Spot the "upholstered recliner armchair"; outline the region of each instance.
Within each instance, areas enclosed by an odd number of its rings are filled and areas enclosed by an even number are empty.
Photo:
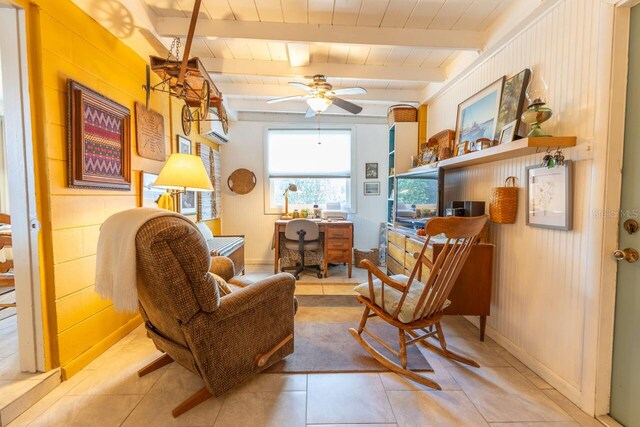
[[[233,279],[233,264],[226,258],[214,258],[211,263],[205,240],[193,224],[180,217],[164,216],[149,220],[140,228],[136,237],[139,306],[149,336],[164,355],[139,371],[140,377],[174,361],[202,377],[205,386],[172,411],[176,417],[212,396],[220,395],[292,353],[294,349],[293,341],[295,305],[294,291],[295,279],[289,274],[279,274],[249,285],[245,279],[238,281]],[[231,294],[221,297],[215,280],[209,272],[211,264],[213,271],[236,288]]]

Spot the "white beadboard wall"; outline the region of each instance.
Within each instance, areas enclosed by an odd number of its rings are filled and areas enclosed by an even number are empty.
[[[598,51],[598,38],[602,36],[598,12],[601,2],[597,0],[564,0],[508,42],[502,49],[482,63],[469,74],[449,87],[428,105],[428,131],[430,135],[444,129],[455,129],[457,105],[503,75],[512,76],[527,67],[535,66],[548,83],[547,100],[554,113],[553,118],[542,126],[553,135],[578,135],[579,147],[565,151],[566,158],[574,160],[574,224],[571,232],[533,228],[525,225],[525,167],[540,162],[544,154],[539,154],[451,171],[446,174],[446,200],[488,200],[490,188],[501,185],[508,176],[517,176],[520,189],[517,223],[510,225],[491,225],[491,238],[496,247],[491,315],[488,320],[491,335],[519,355],[527,364],[581,407],[589,408],[587,401],[594,390],[585,390],[583,362],[588,349],[586,335],[594,333],[587,328],[586,316],[589,304],[599,286],[598,277],[589,277],[588,250],[592,237],[591,212],[594,205],[592,186],[595,168],[588,154],[595,137]]]

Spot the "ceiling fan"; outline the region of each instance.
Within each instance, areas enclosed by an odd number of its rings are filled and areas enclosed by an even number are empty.
[[[327,82],[325,75],[318,74],[313,76],[313,81],[308,84],[297,82],[289,82],[290,85],[300,88],[308,92],[306,95],[302,95],[285,97],[268,100],[267,103],[276,103],[286,101],[302,99],[306,101],[309,107],[304,117],[313,117],[317,114],[323,112],[332,104],[353,114],[357,114],[362,111],[362,107],[339,97],[339,95],[349,95],[364,94],[368,92],[363,88],[357,87],[338,89],[334,90],[332,85]]]

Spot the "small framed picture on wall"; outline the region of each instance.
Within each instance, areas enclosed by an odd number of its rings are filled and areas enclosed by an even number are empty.
[[[180,135],[177,135],[177,144],[176,151],[177,153],[186,154],[192,154],[191,145],[191,141],[188,139]]]
[[[188,191],[179,195],[179,213],[186,215],[193,215],[197,213],[197,202],[196,193],[192,191]],[[186,154],[192,154],[191,141],[188,139],[178,134],[177,139],[177,153]]]
[[[460,156],[466,154],[468,151],[468,141],[465,141],[461,142],[456,145],[455,156]]]
[[[565,161],[564,165],[551,168],[537,165],[527,167],[526,208],[526,226],[537,227],[568,231],[572,229],[573,205],[573,181],[572,170],[573,166],[571,161]]]
[[[147,207],[158,208],[158,201],[160,197],[167,190],[160,188],[154,187],[155,182],[158,177],[158,174],[141,171],[140,174],[140,181],[141,189],[139,197],[139,207]]]
[[[366,196],[370,196],[379,195],[380,193],[380,184],[379,180],[374,182],[365,182],[364,185],[364,195]]]
[[[366,179],[377,179],[378,177],[378,163],[366,163]]]
[[[516,126],[518,123],[517,119],[504,126],[501,131],[499,141],[500,144],[507,143],[513,141],[515,137],[516,131]]]

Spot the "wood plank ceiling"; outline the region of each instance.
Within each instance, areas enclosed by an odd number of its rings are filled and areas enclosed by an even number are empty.
[[[307,24],[309,29],[325,25],[355,29],[367,28],[447,31],[452,32],[476,32],[480,34],[490,26],[513,0],[203,0],[200,15],[199,30],[205,21],[210,22],[213,29],[219,20],[256,23]],[[383,78],[371,78],[364,73],[363,77],[332,75],[332,64],[343,64],[354,67],[355,72],[373,69],[413,70],[413,77],[420,70],[442,72],[455,58],[462,49],[432,48],[417,46],[406,46],[401,43],[377,44],[363,44],[310,41],[301,43],[308,52],[308,65],[321,65],[334,87],[361,86],[368,89],[419,91],[427,85],[429,78],[414,81],[410,78],[395,79]],[[246,68],[264,69],[268,61],[283,65],[291,60],[291,42],[287,40],[274,40],[264,39],[258,35],[245,38],[209,36],[201,35],[194,40],[191,56],[199,56],[211,71],[221,73],[214,75],[214,80],[223,84],[242,85],[257,85],[282,86],[293,80],[305,82],[306,78],[295,78],[291,75],[273,75],[276,71],[239,73],[215,70],[215,64],[237,62],[234,70]],[[194,0],[144,0],[156,21],[156,29],[163,36],[182,35],[177,31],[169,34],[169,29],[184,28],[193,7]],[[256,61],[256,67],[242,67],[247,61]],[[261,27],[251,27],[256,34]],[[284,92],[272,94],[282,96]]]

